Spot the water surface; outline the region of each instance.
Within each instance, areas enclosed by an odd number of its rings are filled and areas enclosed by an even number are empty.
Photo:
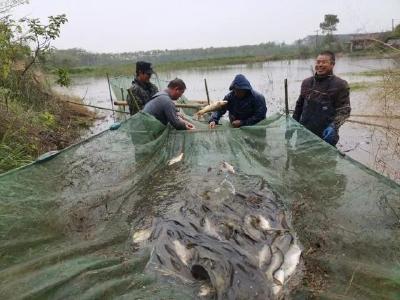
[[[301,59],[297,60],[286,60],[228,66],[220,66],[212,68],[200,68],[163,72],[159,72],[160,83],[164,85],[170,80],[176,77],[182,78],[188,86],[185,95],[188,99],[197,100],[206,100],[206,94],[204,80],[207,79],[210,100],[221,100],[228,92],[229,86],[236,74],[242,73],[248,78],[254,89],[265,95],[268,110],[267,117],[278,112],[284,113],[284,79],[288,78],[288,87],[289,109],[293,110],[298,97],[302,80],[312,75],[314,59]],[[362,124],[358,124],[347,122],[341,129],[341,138],[337,147],[350,156],[377,171],[388,176],[400,183],[400,160],[395,151],[396,142],[383,128]],[[361,72],[393,68],[396,63],[391,59],[356,58],[344,57],[338,57],[334,70],[335,74],[351,83],[375,83],[383,79],[378,76],[362,76]],[[106,78],[80,78],[74,80],[73,85],[68,89],[57,89],[63,93],[72,94],[82,98],[84,103],[108,108],[112,107],[108,85]],[[351,91],[352,114],[382,115],[383,108],[382,103],[372,88]],[[107,129],[116,120],[123,120],[129,116],[121,113],[113,115],[110,111],[97,110],[99,118],[86,137]],[[362,118],[361,121],[365,123],[374,124],[376,120]],[[389,125],[398,129],[400,125],[396,123]],[[131,78],[126,78],[125,83],[129,84]],[[395,111],[399,111],[400,107],[394,107]],[[116,96],[112,94],[113,100]]]

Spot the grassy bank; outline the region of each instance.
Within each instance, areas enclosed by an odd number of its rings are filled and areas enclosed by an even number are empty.
[[[30,73],[21,78],[17,71],[1,82],[0,95],[0,112],[1,116],[0,123],[0,173],[29,163],[40,155],[49,151],[62,149],[74,143],[80,136],[83,129],[88,128],[94,117],[93,113],[79,107],[64,102],[65,98],[52,92],[42,73],[36,72]]]
[[[154,64],[154,70],[161,71],[178,70],[196,68],[206,68],[222,66],[253,63],[289,59],[297,59],[296,55],[275,55],[271,56],[251,56],[229,57],[209,59],[182,61],[176,61],[164,63]],[[135,67],[135,62],[125,64],[119,64],[102,66],[82,67],[69,69],[69,74],[76,76],[91,76],[95,77],[100,76],[104,76],[108,73],[117,76],[130,76],[133,74]]]
[[[376,82],[353,82],[349,84],[349,85],[351,92],[366,90],[371,88],[378,87],[380,86],[381,82],[382,81],[378,81]]]

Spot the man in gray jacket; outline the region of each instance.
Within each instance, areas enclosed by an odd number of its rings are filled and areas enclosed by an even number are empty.
[[[182,79],[177,78],[171,81],[170,81],[166,90],[159,92],[152,97],[151,101],[147,102],[143,110],[143,112],[153,115],[153,116],[166,126],[169,122],[176,130],[190,130],[195,129],[194,125],[185,120],[178,116],[175,104],[174,102],[182,96],[186,88],[186,86]]]

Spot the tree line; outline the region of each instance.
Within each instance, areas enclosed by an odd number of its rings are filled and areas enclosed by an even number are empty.
[[[296,46],[283,43],[268,42],[255,45],[249,45],[234,47],[203,48],[168,50],[156,50],[132,52],[114,53],[92,53],[85,50],[77,48],[62,50],[54,50],[48,58],[48,62],[56,66],[72,67],[83,66],[116,65],[139,60],[144,60],[149,61],[155,64],[160,64],[170,62],[176,62],[233,57],[256,56],[261,56],[288,55],[293,54],[296,50]]]
[[[135,52],[111,53],[95,53],[89,52],[83,49],[76,48],[63,50],[53,50],[47,57],[48,64],[54,67],[69,69],[85,67],[114,66],[128,64],[140,60],[145,60],[157,65],[170,64],[168,65],[185,64],[185,62],[203,61],[206,66],[208,61],[213,62],[218,60],[228,62],[236,62],[243,58],[243,63],[248,62],[250,57],[255,58],[253,61],[257,61],[292,58],[306,58],[311,57],[321,50],[331,50],[335,52],[346,52],[350,51],[349,47],[340,40],[334,34],[340,21],[337,15],[327,14],[319,25],[323,35],[321,41],[316,45],[307,45],[300,39],[291,44],[272,42],[267,42],[256,45],[248,45],[232,47],[216,47],[188,49],[139,51]],[[393,36],[400,36],[400,24],[393,32],[388,34],[388,37]],[[186,65],[195,65],[190,63]]]

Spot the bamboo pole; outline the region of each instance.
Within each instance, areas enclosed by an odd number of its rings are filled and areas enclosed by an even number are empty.
[[[201,104],[180,103],[176,103],[175,106],[179,108],[201,108],[205,106]],[[115,106],[116,105],[123,106],[127,105],[127,102],[125,101],[114,101]]]
[[[115,118],[114,109],[112,95],[111,87],[108,73],[106,73],[108,84],[110,97],[111,105],[113,113],[113,119],[115,123]]]
[[[285,98],[285,111],[287,116],[289,115],[289,111],[288,98],[288,87],[287,78],[285,78],[284,81]]]
[[[124,94],[124,90],[121,86],[120,91],[121,89],[121,95],[123,101],[125,98]],[[123,105],[123,111],[127,110],[125,108],[126,105]],[[115,102],[114,103],[115,105]]]
[[[205,87],[207,98],[207,104],[210,105],[210,99],[208,89],[206,78],[204,78]]]
[[[119,101],[115,100],[114,103],[114,105],[123,106],[124,106],[128,105],[127,101]]]
[[[393,116],[377,115],[369,115],[355,114],[351,114],[351,117],[358,117],[375,118],[379,118],[396,119],[400,119],[400,116],[395,115]]]
[[[116,110],[103,107],[96,106],[92,105],[79,103],[71,101],[65,100],[63,101],[65,102],[77,105],[83,106],[90,107],[98,109],[106,110],[115,112],[129,114],[129,112],[121,111]]]
[[[199,108],[197,109],[204,107],[204,105],[198,104],[192,104],[180,103],[176,103],[175,106],[179,108]]]
[[[384,128],[390,130],[388,129],[393,129],[397,131],[400,131],[400,129],[393,127],[387,126],[389,125],[384,125],[373,123],[359,121],[351,120],[352,119],[348,120],[350,119],[346,120],[346,122],[354,123],[364,125],[377,127]]]
[[[191,103],[195,103],[199,104],[208,105],[208,101],[206,100],[190,100],[187,102]]]

